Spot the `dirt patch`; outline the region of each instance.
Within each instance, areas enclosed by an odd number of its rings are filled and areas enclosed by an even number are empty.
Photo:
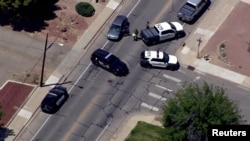
[[[244,75],[250,76],[250,25],[250,19],[248,14],[250,11],[250,5],[243,2],[239,2],[228,17],[217,31],[212,37],[204,48],[201,52],[202,57],[203,56],[209,53],[210,59],[211,57],[210,63],[221,66],[232,71],[240,73]]]
[[[12,117],[21,106],[28,96],[32,91],[34,88],[33,86],[19,83],[8,81],[3,87],[0,91],[0,103],[2,107],[2,110],[1,110],[4,114],[3,118],[1,120],[1,124],[2,124],[6,125],[10,120]]]
[[[45,22],[49,25],[45,29],[40,32],[37,32],[33,35],[39,38],[43,38],[44,39],[47,32],[52,39],[58,38],[58,41],[68,46],[72,46],[88,27],[91,22],[97,17],[97,13],[91,17],[84,17],[78,14],[75,9],[75,5],[80,1],[76,0],[70,0],[72,1],[64,0],[59,0],[56,4],[59,8],[59,10],[55,11],[55,13],[57,17],[54,19]]]

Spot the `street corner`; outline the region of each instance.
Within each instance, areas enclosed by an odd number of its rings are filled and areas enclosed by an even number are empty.
[[[250,33],[248,32],[250,29],[248,25],[250,24],[250,21],[249,21],[246,13],[250,12],[250,5],[244,2],[239,2],[234,8],[222,24],[210,39],[208,42],[201,51],[200,54],[202,56],[209,56],[210,62],[209,60],[210,63],[224,68],[241,74],[249,77],[250,75],[250,65],[248,60],[250,60],[250,45],[248,37],[250,36]],[[240,28],[235,28],[235,27],[239,27]],[[241,15],[240,17],[237,15]]]

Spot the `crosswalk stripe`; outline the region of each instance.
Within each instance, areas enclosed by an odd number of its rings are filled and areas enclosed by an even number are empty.
[[[182,82],[181,81],[180,79],[164,74],[163,74],[164,77],[168,79],[170,79],[178,83]]]
[[[177,70],[180,72],[185,74],[186,72],[182,70]]]
[[[166,98],[158,95],[154,93],[150,92],[148,95],[152,97],[160,100],[164,101],[168,100]]]
[[[153,106],[145,103],[143,103],[145,102],[141,103],[141,106],[149,109],[155,111],[159,111],[159,108]]]
[[[155,86],[168,91],[170,92],[174,91],[172,90],[167,88],[159,85],[155,85]]]

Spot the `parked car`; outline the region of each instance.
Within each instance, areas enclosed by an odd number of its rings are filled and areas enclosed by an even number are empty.
[[[142,39],[146,45],[153,45],[170,39],[177,38],[178,38],[184,35],[184,32],[183,27],[180,23],[176,22],[162,22],[154,25],[154,27],[147,28],[142,30],[141,31],[140,35]]]
[[[123,15],[118,15],[114,20],[112,23],[112,24],[109,29],[107,36],[109,40],[113,41],[117,41],[119,40],[125,35],[129,34],[129,22],[127,17]]]
[[[65,87],[60,86],[56,86],[50,90],[46,95],[42,101],[41,104],[41,108],[43,112],[50,114],[56,113],[63,104],[65,103],[69,96],[67,91]]]
[[[114,55],[113,54],[101,49],[96,49],[91,56],[91,60],[93,64],[106,70],[116,75],[117,76],[124,76],[128,74],[129,72],[129,71],[126,64],[119,59],[119,58]]]
[[[198,15],[202,13],[202,9],[203,11],[207,5],[208,6],[210,3],[210,1],[208,0],[187,0],[186,2],[180,9],[177,16],[179,19],[180,20],[185,22],[190,23],[194,22],[198,17]]]
[[[142,51],[141,54],[141,59],[140,64],[142,67],[149,68],[154,68],[152,67],[161,68],[171,68],[177,65],[178,65],[178,61],[176,56],[170,55],[162,51]]]

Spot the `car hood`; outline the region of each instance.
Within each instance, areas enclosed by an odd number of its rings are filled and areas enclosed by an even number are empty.
[[[177,31],[183,31],[183,26],[178,22],[171,22],[175,27]]]
[[[171,64],[177,64],[178,61],[176,56],[170,55],[169,54],[169,59],[168,63]]]

